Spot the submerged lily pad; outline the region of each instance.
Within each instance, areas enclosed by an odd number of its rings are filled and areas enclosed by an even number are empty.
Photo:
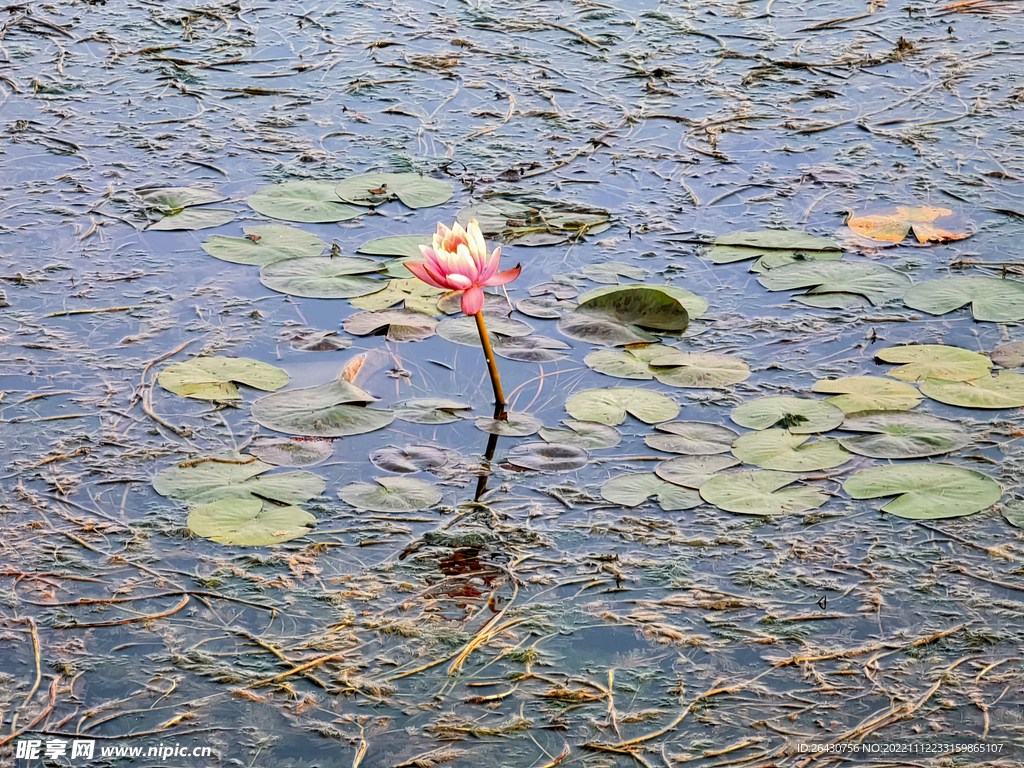
[[[371,462],[377,467],[386,471],[407,474],[438,469],[452,462],[458,455],[451,451],[433,446],[419,445],[414,445],[401,448],[394,446],[383,447],[372,452],[369,457]]]
[[[732,443],[740,436],[735,431],[720,425],[701,422],[671,422],[656,426],[656,429],[667,434],[653,434],[645,437],[646,444],[653,449],[666,452],[697,456],[718,454],[730,451]]]
[[[229,498],[194,508],[188,516],[187,525],[193,533],[225,545],[248,546],[269,546],[299,538],[309,533],[316,523],[316,518],[311,514],[295,506],[279,506],[265,503],[258,499]]]
[[[139,187],[134,190],[135,194],[150,208],[168,214],[187,207],[196,206],[225,201],[226,197],[217,191],[196,187],[166,187],[157,185]]]
[[[853,417],[848,417],[840,428],[844,431],[865,433],[857,437],[838,439],[841,445],[853,453],[874,458],[893,459],[920,458],[952,452],[969,444],[972,436],[964,427],[956,422],[922,413],[896,412],[866,412]]]
[[[574,395],[566,402],[566,410],[573,418],[582,421],[590,421],[613,426],[620,424],[625,420],[627,413],[649,424],[671,420],[679,414],[679,404],[661,393],[635,388],[616,387],[612,388],[585,390]]]
[[[487,417],[479,417],[475,422],[477,427],[483,431],[491,434],[503,436],[522,437],[537,433],[542,428],[542,422],[534,416],[526,413],[507,413],[505,419],[499,419]]]
[[[834,468],[846,463],[854,457],[835,440],[823,440],[806,444],[811,435],[803,434],[796,435],[785,429],[767,429],[743,435],[735,441],[732,447],[733,455],[745,463],[767,469],[789,472],[804,472]]]
[[[520,300],[514,304],[517,310],[528,316],[540,319],[556,319],[566,312],[572,311],[576,306],[576,302],[559,299],[554,296],[539,296],[532,298]]]
[[[993,322],[1016,322],[1024,320],[1024,282],[1006,278],[951,276],[914,285],[905,295],[904,302],[911,308],[934,315],[943,315],[970,304],[975,320]]]
[[[833,241],[805,233],[785,230],[763,230],[759,231],[737,232],[717,238],[705,256],[715,264],[731,263],[751,259],[758,259],[750,269],[754,272],[760,272],[797,262],[832,260],[837,261],[842,258],[842,247]]]
[[[263,266],[260,275],[261,282],[267,287],[279,292],[300,297],[330,299],[353,298],[373,293],[385,287],[380,280],[367,276],[380,271],[382,265],[375,260],[359,257],[328,257],[293,258]]]
[[[539,363],[552,362],[568,358],[567,350],[572,349],[569,345],[559,340],[533,334],[526,336],[497,336],[492,339],[492,347],[495,355],[508,359],[522,362]]]
[[[386,287],[374,293],[352,299],[350,302],[353,307],[369,311],[378,311],[390,308],[400,303],[404,303],[404,308],[428,316],[441,314],[436,301],[443,291],[415,278],[387,280]]]
[[[472,217],[477,219],[484,235],[499,239],[503,242],[526,246],[536,246],[557,244],[589,234],[597,234],[606,230],[610,225],[610,212],[604,209],[556,200],[531,199],[525,200],[490,199],[473,204],[461,210],[456,218],[464,228]]]
[[[210,255],[227,262],[261,266],[283,260],[318,256],[323,253],[326,243],[314,235],[297,228],[280,225],[264,225],[266,226],[243,227],[244,237],[239,238],[214,235],[202,244],[203,250]]]
[[[702,504],[702,499],[696,491],[674,485],[665,481],[652,473],[636,473],[623,475],[611,479],[602,486],[601,492],[602,498],[614,504],[630,507],[636,507],[651,498],[655,499],[663,511],[674,511],[690,509]]]
[[[438,321],[427,315],[406,309],[391,309],[387,310],[357,313],[346,318],[343,324],[344,330],[355,336],[382,335],[389,341],[396,342],[422,341],[434,335]]]
[[[393,404],[392,410],[396,418],[413,423],[430,424],[444,424],[451,423],[470,417],[471,406],[465,403],[441,398],[423,398],[406,400]]]
[[[910,382],[931,378],[953,381],[965,381],[987,376],[992,366],[992,362],[982,354],[957,347],[941,345],[908,345],[883,349],[875,353],[877,359],[891,363],[902,363],[903,365],[888,372],[891,377]]]
[[[409,208],[422,208],[440,205],[448,201],[455,194],[452,185],[447,182],[416,173],[374,173],[351,177],[339,183],[335,188],[335,194],[345,202],[361,206],[374,207],[397,198]]]
[[[844,412],[836,406],[824,401],[786,396],[766,396],[737,406],[731,413],[731,418],[734,423],[751,429],[762,430],[772,427],[787,428],[792,434],[809,434],[827,432],[837,427],[843,422]]]
[[[275,184],[262,188],[248,198],[247,203],[252,209],[268,217],[295,222],[310,223],[330,223],[352,219],[365,214],[364,210],[343,203],[335,192],[336,184],[330,182],[308,181],[296,181]]]
[[[455,318],[445,318],[438,323],[436,331],[439,336],[451,342],[462,345],[480,348],[481,344],[475,318],[471,316],[462,316]],[[493,346],[497,343],[500,337],[527,337],[533,332],[533,328],[524,322],[498,315],[485,314],[485,319],[488,335]]]
[[[251,410],[252,418],[261,425],[271,430],[288,434],[315,437],[339,437],[361,434],[383,428],[392,422],[396,415],[393,411],[365,407],[377,399],[345,380],[335,380],[319,386],[276,393],[257,400]]]
[[[827,402],[839,408],[847,414],[865,411],[899,411],[908,410],[918,405],[923,398],[917,389],[903,382],[868,376],[854,376],[842,378],[816,381],[812,388],[814,392],[825,393],[841,393],[834,397],[826,398]]]
[[[179,463],[160,472],[153,480],[153,488],[159,495],[196,504],[203,504],[226,499],[265,499],[284,504],[299,504],[320,495],[326,487],[322,477],[303,471],[262,476],[275,467],[244,454],[235,453],[208,457]]]
[[[625,263],[619,262],[599,262],[592,264],[584,265],[580,271],[583,275],[594,282],[610,284],[618,284],[622,282],[619,278],[626,278],[632,280],[644,280],[648,273],[646,269]]]
[[[168,366],[158,375],[157,380],[163,388],[180,396],[204,400],[231,400],[242,398],[236,384],[241,384],[265,391],[274,391],[289,383],[289,375],[280,368],[249,358],[201,357]]]
[[[589,455],[587,451],[578,446],[564,444],[543,442],[535,442],[517,445],[510,450],[506,458],[509,463],[517,467],[538,471],[561,472],[573,471],[586,465],[589,459]]]
[[[251,453],[262,461],[278,466],[293,467],[312,466],[320,463],[331,457],[334,452],[334,446],[332,441],[327,439],[308,439],[297,440],[285,438],[269,438],[253,443],[250,449]]]
[[[894,496],[898,497],[882,507],[882,511],[904,518],[923,520],[966,516],[984,510],[999,501],[1002,491],[998,483],[990,477],[979,472],[941,464],[913,463],[869,468],[857,473],[844,483],[843,490],[854,499],[867,499]]]
[[[597,450],[615,447],[621,442],[622,435],[615,427],[593,422],[570,420],[563,420],[562,424],[568,429],[541,428],[540,435],[542,439],[551,443],[561,443],[580,447],[587,450]]]
[[[444,496],[434,485],[414,478],[400,477],[382,477],[374,479],[376,484],[362,483],[352,483],[340,489],[337,494],[341,500],[358,509],[386,513],[405,513],[425,510],[438,504]]]
[[[180,211],[169,214],[148,226],[147,230],[168,231],[188,231],[215,228],[228,224],[235,219],[236,215],[234,211],[223,209],[199,208],[186,208]]]
[[[924,379],[920,384],[921,392],[929,398],[950,405],[970,408],[997,409],[1024,407],[1024,375],[1003,371],[994,376],[984,376],[966,381],[953,381],[934,378]]]
[[[712,455],[710,456],[682,456],[662,462],[654,469],[657,476],[668,482],[687,488],[698,489],[713,477],[725,470],[738,465],[740,461],[730,456]]]
[[[1024,341],[1015,341],[997,347],[989,356],[994,363],[1004,368],[1018,368],[1024,366]]]
[[[338,335],[336,331],[318,331],[311,329],[305,329],[286,337],[292,348],[299,351],[311,351],[315,352],[338,351],[349,348],[352,344],[352,338]]]
[[[828,500],[828,496],[819,489],[805,486],[788,487],[799,480],[799,476],[788,472],[755,470],[718,475],[701,486],[700,494],[704,500],[723,510],[741,514],[769,516],[810,511],[821,506]]]
[[[432,244],[432,235],[409,235],[378,238],[365,243],[356,251],[363,254],[372,255],[421,258],[420,245],[428,246]]]
[[[767,290],[776,291],[809,288],[808,295],[847,293],[861,295],[876,306],[903,297],[912,284],[907,275],[880,264],[868,261],[817,261],[808,263],[796,263],[783,266],[761,273],[758,280]]]

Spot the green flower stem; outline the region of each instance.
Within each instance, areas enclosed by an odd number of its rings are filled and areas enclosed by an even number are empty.
[[[497,407],[503,416],[506,403],[495,358],[483,316],[482,311],[474,314],[478,331],[488,367]]]

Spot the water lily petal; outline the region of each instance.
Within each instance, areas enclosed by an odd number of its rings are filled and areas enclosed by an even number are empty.
[[[485,282],[483,284],[487,286],[496,286],[506,284],[518,278],[521,272],[521,265],[518,265],[514,268],[497,273]]]
[[[463,293],[461,305],[464,313],[468,315],[474,315],[482,310],[484,303],[484,293],[481,288],[474,286]]]
[[[404,265],[412,274],[422,281],[436,288],[447,289],[451,288],[446,281],[435,277],[430,271],[425,263],[419,262],[405,262]]]
[[[479,279],[481,283],[485,283],[497,272],[500,265],[501,246],[499,246],[486,258],[486,263],[482,271]]]
[[[452,273],[446,276],[446,281],[449,287],[456,290],[465,290],[475,285],[471,279],[460,274]]]

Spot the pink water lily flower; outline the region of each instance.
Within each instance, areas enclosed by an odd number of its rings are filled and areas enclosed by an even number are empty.
[[[499,271],[501,247],[497,247],[489,254],[477,219],[471,219],[466,229],[456,222],[451,229],[439,223],[431,246],[420,246],[424,262],[406,262],[405,266],[418,278],[431,286],[452,291],[462,291],[462,311],[468,315],[475,315],[482,310],[484,303],[483,287],[503,285],[515,280],[522,270],[519,265],[510,270]]]

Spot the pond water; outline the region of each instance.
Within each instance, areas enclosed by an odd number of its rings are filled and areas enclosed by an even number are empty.
[[[487,2],[483,0],[175,4],[142,0],[9,3],[0,16],[0,759],[22,765],[127,764],[107,748],[210,747],[212,753],[135,758],[147,766],[426,768],[430,766],[925,766],[1024,765],[1024,522],[1018,485],[1024,459],[1020,388],[1008,377],[1007,407],[979,409],[926,397],[913,411],[955,421],[967,436],[950,452],[895,461],[856,455],[788,477],[818,501],[785,515],[735,515],[662,481],[640,480],[694,504],[620,503],[601,497],[607,481],[653,470],[677,455],[647,446],[655,424],[625,415],[617,446],[591,449],[584,465],[562,471],[529,471],[508,461],[540,435],[491,437],[474,420],[492,413],[491,388],[480,347],[451,342],[452,331],[409,343],[347,332],[341,323],[362,310],[347,300],[286,295],[262,283],[259,267],[214,259],[200,247],[212,236],[242,237],[244,226],[288,225],[319,237],[341,259],[378,237],[427,234],[468,207],[514,199],[550,218],[556,201],[608,222],[546,245],[505,242],[504,267],[522,264],[522,277],[504,288],[513,305],[553,281],[570,297],[545,319],[514,310],[497,288],[492,325],[511,315],[550,348],[497,359],[511,409],[558,430],[571,398],[594,388],[638,388],[678,402],[678,418],[757,435],[729,418],[737,406],[776,394],[818,400],[817,380],[891,373],[875,353],[904,344],[949,345],[984,354],[1022,339],[1023,299],[984,282],[975,302],[999,304],[1001,322],[976,321],[968,308],[932,315],[909,306],[892,287],[954,276],[1012,278],[1024,269],[1024,24],[1013,0],[805,2]],[[348,379],[377,399],[372,408],[442,397],[473,408],[440,424],[395,419],[383,428],[315,444],[329,452],[308,470],[324,484],[298,501],[316,527],[271,548],[220,544],[189,529],[189,505],[154,491],[154,478],[176,465],[235,467],[274,433],[250,409],[265,393],[243,386],[239,400],[181,398],[155,381],[168,366],[210,356],[247,357],[286,371],[288,392]],[[617,283],[674,286],[706,299],[709,308],[663,344],[735,360],[750,376],[708,387],[676,387],[652,377],[623,379],[597,371],[601,344],[560,333],[557,313],[572,313],[579,295]],[[865,283],[837,277],[840,308],[807,306],[740,261],[714,264],[708,244],[730,232],[786,230],[828,238],[879,280],[876,304],[864,299]],[[289,223],[256,213],[246,199],[274,182],[332,182],[377,171],[416,174],[452,185],[450,201],[413,210],[393,201],[339,223]],[[867,469],[922,463],[981,472],[1002,486],[1000,501],[963,518],[909,519],[879,510],[890,498],[853,499],[842,484]],[[442,501],[376,512],[353,506],[351,485],[404,476],[371,464],[370,454],[385,447],[427,446],[445,465],[410,477],[432,484]],[[857,236],[845,220],[897,205],[942,208],[968,238],[886,243]],[[218,227],[161,231],[137,190],[149,186],[210,190],[233,217]],[[94,757],[22,757],[26,740],[96,741]],[[961,513],[989,486],[956,495]]]

